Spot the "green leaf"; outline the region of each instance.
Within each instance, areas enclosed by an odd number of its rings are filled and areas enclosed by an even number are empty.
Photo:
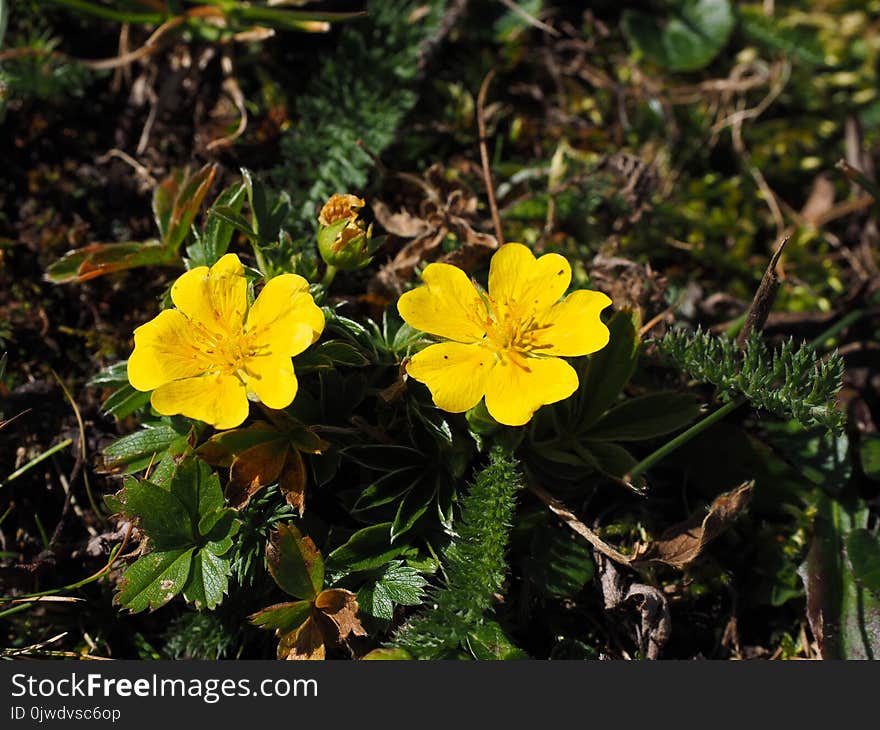
[[[0,0],[0,48],[2,50],[8,21],[8,7],[7,0]]]
[[[620,480],[629,473],[637,461],[627,449],[617,444],[605,441],[589,441],[584,444],[585,449],[594,457],[600,471],[606,475],[616,480]],[[646,482],[643,475],[634,480],[633,485],[636,491],[641,493],[646,487]]]
[[[154,548],[161,551],[194,546],[197,540],[191,515],[184,504],[174,495],[164,488],[148,481],[139,481],[131,478],[126,484],[123,496],[125,514],[138,520]]]
[[[280,524],[272,534],[266,553],[269,570],[279,587],[296,598],[313,600],[323,588],[324,572],[324,563],[320,553],[310,538],[302,536],[298,529],[292,524]]]
[[[390,621],[393,617],[394,605],[418,605],[424,599],[424,587],[427,583],[420,573],[414,568],[403,565],[402,561],[392,561],[372,585],[366,586],[358,592],[358,605],[361,611],[383,620]]]
[[[880,540],[865,528],[856,528],[849,532],[846,539],[846,550],[851,564],[854,577],[862,586],[876,594],[880,595]]]
[[[494,621],[485,621],[467,634],[467,645],[475,659],[484,661],[501,660],[524,660],[530,658],[527,654],[515,646],[506,635],[500,625]]]
[[[423,473],[417,469],[412,468],[393,471],[378,478],[363,491],[352,509],[353,512],[362,512],[392,502],[413,489],[423,479]]]
[[[406,494],[398,508],[390,530],[390,538],[392,543],[394,542],[411,529],[434,501],[436,490],[431,492],[415,487]]]
[[[170,252],[163,243],[151,240],[146,242],[94,243],[82,248],[67,252],[62,258],[49,265],[46,270],[46,280],[56,284],[86,281],[106,274],[144,266],[173,264],[175,260],[174,251]]]
[[[180,246],[189,234],[194,218],[201,206],[205,196],[212,184],[217,171],[217,166],[210,162],[192,174],[188,168],[172,172],[154,191],[153,202],[154,215],[163,245],[169,257],[173,262]]]
[[[623,29],[630,42],[652,61],[673,71],[687,71],[699,69],[709,64],[725,46],[734,28],[735,20],[729,0],[680,0],[665,18],[656,14],[633,10],[625,10],[622,17]]]
[[[219,479],[207,463],[198,458],[190,457],[179,463],[175,472],[169,483],[170,492],[184,505],[191,519],[198,524],[202,517],[224,506],[224,498]]]
[[[251,226],[246,217],[239,212],[241,210],[231,206],[217,203],[208,210],[209,221],[218,221],[218,225],[224,226],[232,230],[237,230],[244,235],[251,241],[257,241],[257,235]]]
[[[335,572],[344,571],[348,573],[374,569],[386,564],[390,560],[409,548],[406,544],[390,545],[390,534],[391,522],[386,522],[364,528],[356,532],[341,546],[332,551],[327,558],[327,569]]]
[[[359,349],[348,343],[340,340],[330,340],[320,344],[314,348],[313,356],[317,362],[327,363],[327,367],[335,367],[339,365],[357,367],[367,365],[370,361]]]
[[[581,384],[575,398],[574,406],[579,416],[576,425],[580,428],[586,428],[594,424],[600,417],[616,400],[619,394],[630,378],[636,365],[640,343],[638,333],[640,324],[638,312],[618,311],[609,322],[610,337],[609,344],[589,359],[586,375],[581,378]]]
[[[424,588],[427,582],[421,574],[414,568],[404,565],[402,561],[392,561],[376,583],[381,584],[391,599],[395,603],[403,605],[418,605],[424,597]]]
[[[880,597],[862,586],[848,563],[853,560],[853,554],[849,553],[850,561],[846,560],[844,549],[848,533],[864,528],[869,513],[862,502],[847,506],[828,496],[824,489],[818,488],[813,492],[816,514],[813,539],[808,555],[798,572],[803,576],[807,599],[807,615],[823,659],[874,659],[880,655]],[[874,571],[871,560],[861,553],[877,547],[867,545],[864,537],[855,537],[854,542],[855,562],[869,580],[873,580]]]
[[[253,624],[264,629],[273,630],[279,629],[283,632],[291,631],[301,625],[310,617],[313,603],[304,599],[303,601],[289,602],[269,606],[251,615],[249,619]]]
[[[590,547],[582,537],[545,525],[533,531],[531,555],[528,561],[528,574],[531,580],[542,593],[559,598],[569,598],[577,595],[594,576],[595,568]]]
[[[190,547],[166,551],[155,551],[140,558],[125,571],[122,582],[122,587],[116,597],[117,602],[123,607],[133,612],[139,612],[148,608],[152,611],[165,604],[182,590],[189,574],[194,549]]]
[[[150,403],[151,393],[138,391],[131,386],[126,384],[111,394],[102,404],[102,410],[107,414],[119,419],[124,418]]]
[[[668,391],[662,391],[630,399],[611,409],[592,427],[582,435],[591,440],[636,441],[654,438],[674,432],[692,423],[701,412],[701,403],[695,396]]]
[[[860,447],[860,456],[862,469],[864,473],[869,479],[880,480],[880,437],[875,434],[867,434],[862,436]]]
[[[184,596],[188,602],[193,603],[197,609],[205,608],[212,610],[221,602],[228,589],[228,578],[231,571],[230,561],[207,550],[200,550],[193,555],[192,565],[189,576],[183,588]]]
[[[93,387],[106,386],[116,386],[128,383],[127,368],[127,361],[120,361],[109,366],[100,371],[88,380],[88,385]]]
[[[187,250],[194,266],[211,266],[226,253],[236,229],[236,226],[216,215],[211,215],[212,210],[216,207],[221,207],[237,214],[242,208],[245,198],[245,189],[243,183],[238,183],[227,188],[217,197],[212,207],[208,212],[207,220],[202,238],[198,247],[190,247],[193,251]]]
[[[162,425],[151,428],[147,428],[121,438],[114,442],[104,450],[104,466],[111,470],[120,470],[124,473],[132,473],[146,467],[151,461],[155,460],[156,455],[169,449],[174,443],[181,451],[186,443],[186,436],[182,436],[172,426]]]

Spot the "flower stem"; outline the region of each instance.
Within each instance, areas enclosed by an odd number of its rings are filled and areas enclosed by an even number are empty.
[[[262,274],[265,280],[268,281],[269,277],[269,269],[262,251],[258,244],[254,242],[253,250],[257,267]]]
[[[636,478],[652,467],[659,461],[688,442],[727,415],[746,403],[747,399],[742,396],[728,402],[712,413],[660,447],[636,464],[622,480],[629,485]],[[813,348],[817,348],[859,319],[864,314],[864,310],[854,310],[824,331],[806,346]]]
[[[321,282],[321,286],[326,292],[329,288],[337,273],[337,269],[335,266],[328,264],[324,275]]]

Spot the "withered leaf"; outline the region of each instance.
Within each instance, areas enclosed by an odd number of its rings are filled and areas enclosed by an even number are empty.
[[[244,507],[255,493],[263,487],[278,481],[288,456],[289,444],[285,439],[275,439],[246,449],[234,457],[230,467],[230,481],[226,489],[226,496],[233,508],[240,509]]]
[[[304,461],[299,451],[291,450],[285,462],[279,478],[279,488],[289,505],[298,511],[301,517],[305,510],[306,471]]]
[[[359,636],[367,635],[357,617],[358,605],[355,593],[342,589],[328,589],[320,593],[315,600],[315,608],[320,611],[332,621],[338,631],[339,638],[343,639],[352,634]]]
[[[709,542],[725,531],[746,507],[750,498],[754,485],[754,481],[749,481],[729,492],[724,493],[715,498],[710,506],[707,515],[697,514],[686,521],[673,526],[666,530],[656,542],[652,544],[642,558],[644,562],[652,561],[665,563],[679,569],[696,559]]]
[[[303,624],[296,629],[281,636],[279,642],[277,655],[279,659],[294,660],[323,660],[326,654],[322,632],[314,617],[309,617]]]
[[[429,223],[422,219],[402,210],[396,213],[392,213],[389,207],[380,200],[374,200],[371,205],[377,221],[389,232],[404,238],[412,238],[420,236],[429,231],[431,227]]]

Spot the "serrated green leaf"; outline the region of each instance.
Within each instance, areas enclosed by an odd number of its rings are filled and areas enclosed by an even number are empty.
[[[126,485],[123,495],[125,514],[138,520],[143,530],[156,550],[169,550],[193,546],[197,541],[191,516],[186,507],[177,497],[162,487],[147,481],[129,480]]]
[[[200,459],[190,456],[179,463],[169,483],[169,488],[171,492],[186,508],[192,521],[197,524],[202,517],[223,507],[224,503],[223,493],[219,479],[208,464]]]
[[[674,432],[692,423],[701,412],[701,403],[697,398],[689,394],[682,394],[669,391],[661,391],[627,400],[611,409],[596,423],[581,435],[591,440],[628,441],[636,441],[654,438]]]
[[[228,559],[218,556],[207,550],[200,550],[193,555],[192,564],[188,578],[183,588],[184,597],[198,609],[206,608],[212,610],[221,602],[228,589],[228,578],[231,572],[231,565]]]
[[[123,575],[122,587],[115,600],[123,607],[133,612],[139,612],[148,608],[155,610],[169,601],[182,590],[190,571],[192,556],[194,547],[165,551],[155,551],[140,558],[128,568]]]
[[[421,574],[414,568],[405,565],[400,561],[392,561],[377,581],[377,585],[381,584],[389,597],[394,603],[405,605],[418,605],[424,597],[424,588],[428,583]]]
[[[293,524],[280,524],[272,534],[266,553],[269,570],[279,587],[296,598],[313,600],[323,588],[324,572],[324,562],[319,552],[310,538],[302,535]]]
[[[357,601],[359,610],[380,620],[389,621],[393,618],[393,601],[384,586],[379,583],[377,583],[361,588],[357,595]]]

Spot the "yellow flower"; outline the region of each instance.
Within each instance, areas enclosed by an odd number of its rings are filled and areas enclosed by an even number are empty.
[[[134,331],[135,348],[128,362],[128,377],[132,386],[141,391],[153,391],[151,401],[154,408],[163,415],[179,414],[206,422],[220,429],[235,428],[247,418],[249,408],[248,397],[253,396],[271,409],[281,409],[292,403],[297,391],[297,381],[291,359],[317,340],[324,328],[324,316],[311,297],[308,282],[296,274],[284,274],[269,280],[248,312],[247,285],[242,264],[235,254],[227,254],[211,267],[197,267],[183,274],[172,286],[171,297],[176,309],[168,309]]]
[[[557,254],[546,254],[537,259],[523,244],[512,243],[502,246],[491,259],[487,294],[479,292],[460,268],[438,262],[425,267],[422,277],[426,285],[405,293],[398,302],[398,312],[410,326],[450,341],[432,345],[415,355],[406,365],[407,374],[428,386],[437,407],[449,412],[464,412],[485,399],[488,412],[500,423],[515,426],[527,423],[539,407],[568,398],[579,387],[576,371],[560,357],[584,356],[606,346],[610,334],[598,315],[612,301],[600,291],[577,290],[559,302],[571,282],[571,267],[565,258]]]

